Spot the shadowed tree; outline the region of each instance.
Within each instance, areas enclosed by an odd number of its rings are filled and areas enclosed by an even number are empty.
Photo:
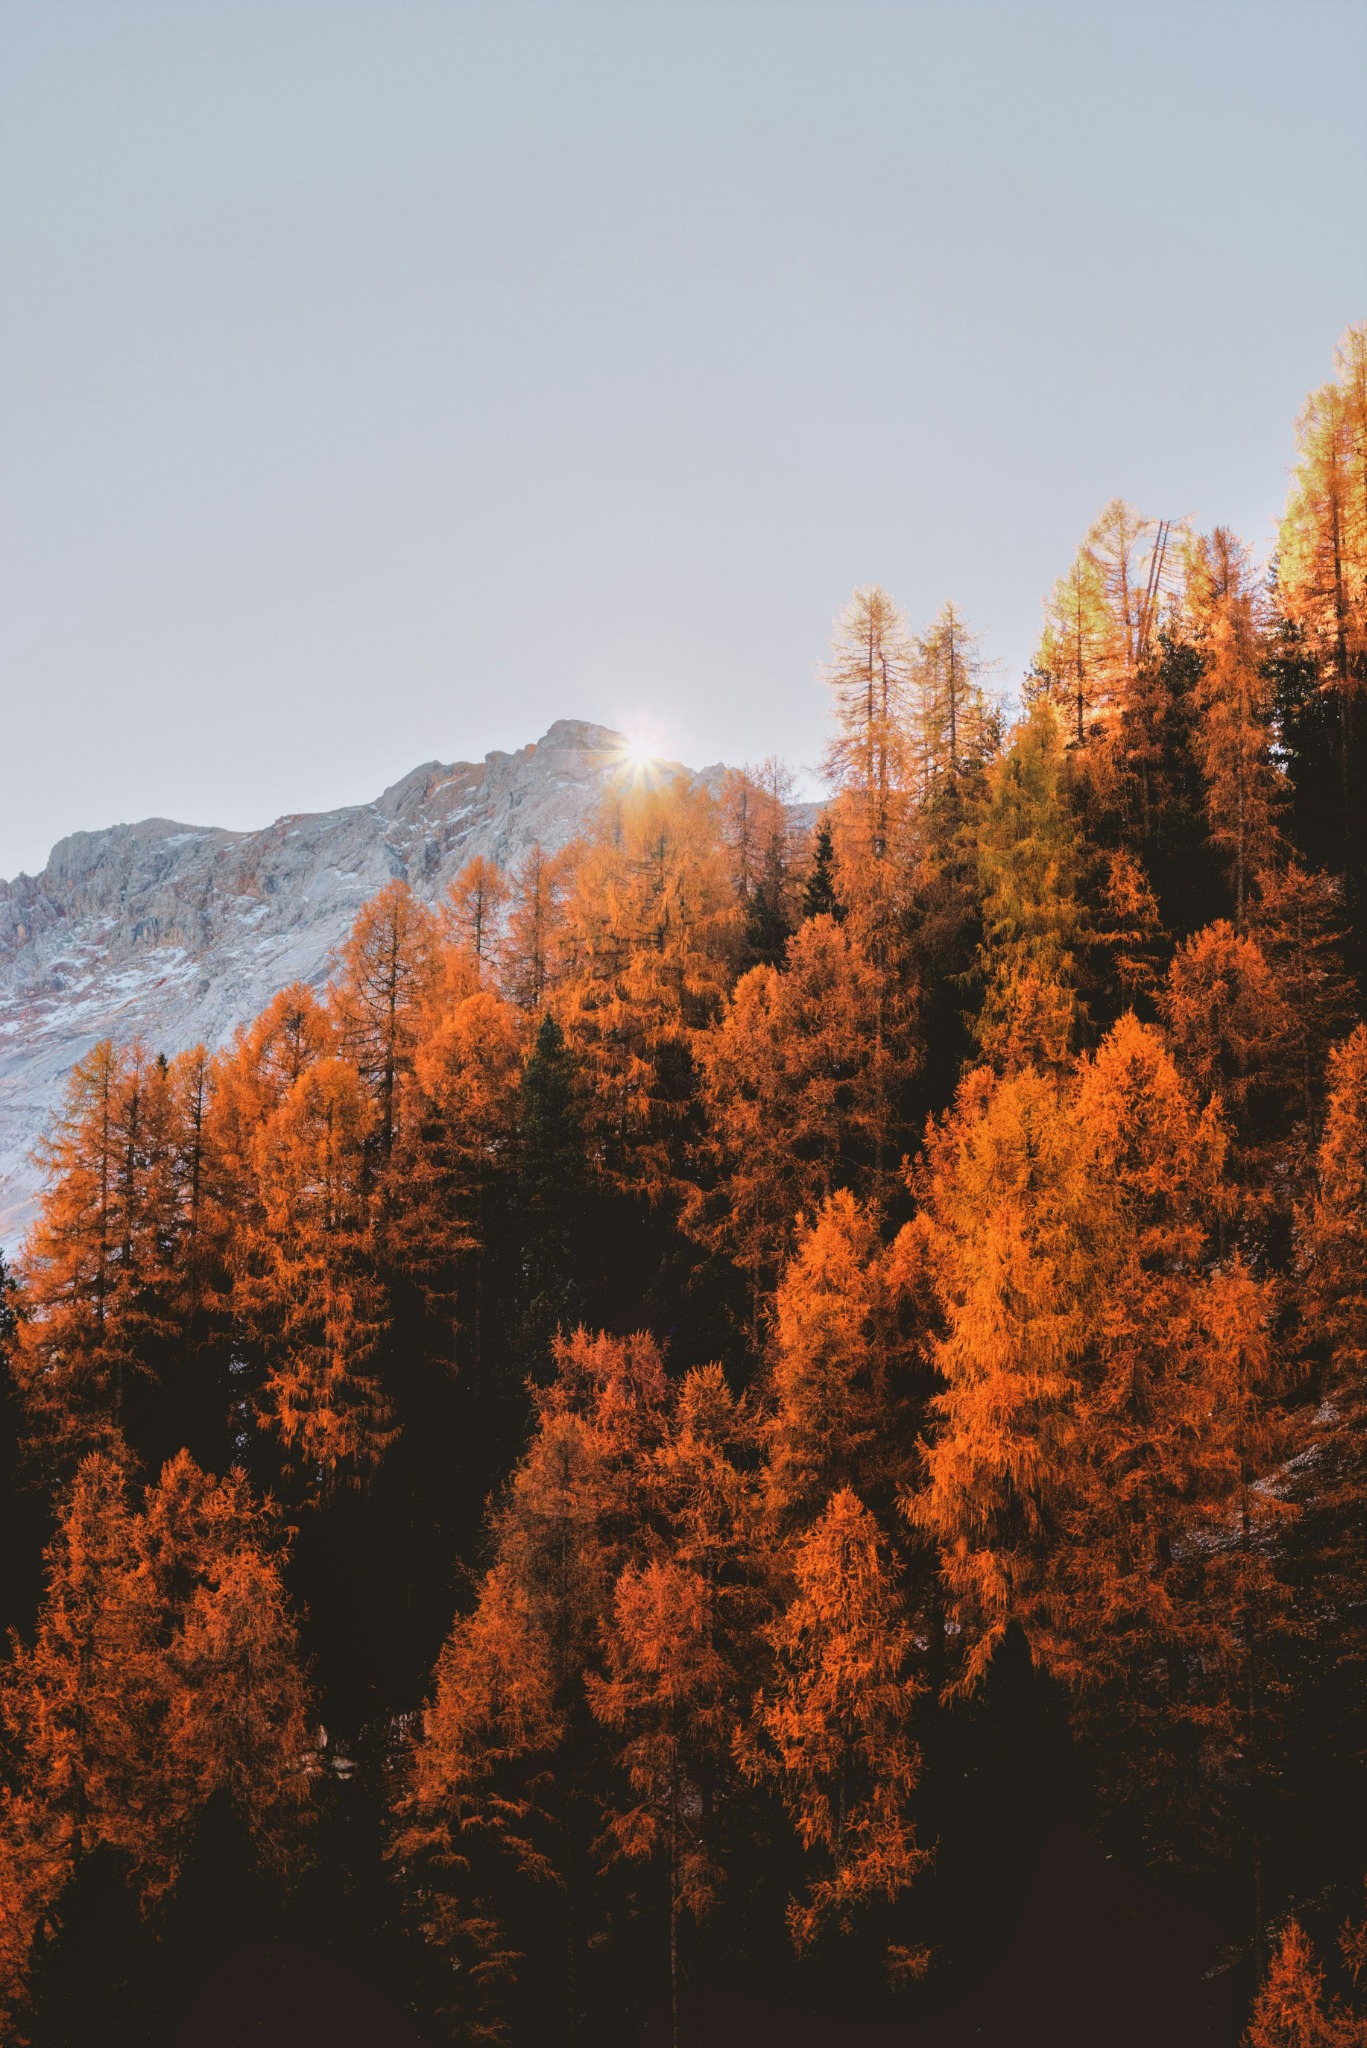
[[[592,1186],[587,1156],[580,1070],[558,1023],[550,1012],[544,1014],[518,1086],[512,1196],[516,1235],[516,1310],[521,1361],[531,1370],[546,1353],[552,1337],[584,1320],[591,1278],[584,1265]]]
[[[1367,2038],[1367,2027],[1354,2020],[1339,2004],[1326,2002],[1323,1971],[1299,1922],[1293,1918],[1284,1926],[1266,1978],[1259,1991],[1244,2040],[1246,2048],[1358,2048]]]
[[[0,1709],[9,1771],[0,1798],[0,2002],[21,2003],[33,1942],[51,1929],[56,1898],[82,1862],[100,1848],[120,1856],[147,1911],[175,1887],[200,1813],[216,1798],[231,1803],[263,1859],[281,1865],[297,1855],[309,1788],[311,1743],[296,1629],[281,1577],[284,1544],[269,1512],[252,1498],[240,1473],[214,1481],[183,1453],[167,1465],[136,1511],[129,1506],[127,1476],[115,1459],[92,1453],[79,1466],[46,1560],[46,1590],[31,1646],[16,1639],[0,1678]]]
[[[844,915],[835,884],[836,861],[831,829],[827,816],[824,812],[818,821],[814,835],[811,869],[804,887],[802,902],[802,919],[826,916],[839,923]]]
[[[719,795],[722,835],[730,859],[733,885],[745,916],[742,958],[745,965],[779,963],[797,918],[787,805],[792,795],[793,777],[780,761],[772,757],[757,768],[725,771]]]
[[[647,1336],[618,1339],[581,1332],[555,1343],[555,1381],[536,1392],[532,1439],[491,1522],[491,1560],[470,1613],[458,1618],[437,1663],[433,1693],[400,1802],[394,1853],[419,1887],[419,1912],[427,1938],[468,1972],[474,1991],[460,2022],[478,2029],[516,1966],[495,1894],[515,1894],[517,1883],[554,1886],[565,1895],[562,1926],[566,2033],[573,2038],[581,1994],[578,1981],[595,1808],[585,1773],[593,1757],[583,1685],[612,1608],[613,1590],[646,1518],[651,1456],[663,1436],[666,1384],[658,1351]]]

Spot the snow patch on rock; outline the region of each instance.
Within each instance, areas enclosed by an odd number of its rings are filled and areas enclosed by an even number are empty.
[[[561,719],[538,741],[513,753],[491,752],[482,763],[424,763],[365,806],[284,817],[259,832],[234,832],[159,819],[71,835],[55,846],[43,874],[0,883],[0,1244],[13,1248],[33,1214],[40,1173],[29,1156],[62,1100],[70,1067],[104,1037],[135,1038],[167,1056],[200,1042],[218,1047],[290,981],[322,984],[361,904],[393,877],[402,877],[427,901],[437,898],[466,861],[480,854],[511,866],[535,842],[554,852],[579,832],[619,771],[626,745],[619,734],[592,723]]]

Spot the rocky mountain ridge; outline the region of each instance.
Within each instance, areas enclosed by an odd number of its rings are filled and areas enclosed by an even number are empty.
[[[33,1211],[39,1173],[28,1156],[62,1099],[69,1068],[102,1038],[139,1036],[168,1055],[200,1041],[216,1047],[291,980],[322,983],[361,903],[396,875],[430,901],[477,854],[511,865],[535,842],[554,852],[578,832],[627,760],[623,736],[587,721],[560,720],[538,741],[513,753],[491,752],[482,763],[423,764],[368,805],[283,817],[261,831],[237,832],[156,819],[71,835],[56,845],[42,874],[0,883],[0,1244],[13,1249]],[[701,770],[700,779],[714,785],[722,770]]]

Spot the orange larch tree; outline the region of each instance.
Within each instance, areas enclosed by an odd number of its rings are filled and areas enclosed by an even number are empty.
[[[1354,920],[1360,926],[1367,889],[1367,805],[1363,797],[1367,736],[1367,322],[1349,327],[1336,353],[1336,377],[1309,396],[1297,426],[1298,461],[1281,526],[1274,567],[1276,601],[1283,618],[1283,732],[1290,745],[1297,800],[1297,824],[1315,859],[1342,874]]]
[[[734,1259],[759,1291],[770,1284],[793,1239],[794,1221],[843,1185],[884,1200],[891,1197],[911,1135],[905,1123],[904,1093],[917,1065],[912,994],[877,967],[856,932],[825,915],[805,919],[790,942],[784,968],[757,967],[741,978],[719,1022],[695,1041],[708,1120],[700,1158],[704,1179],[689,1208],[690,1228]]]
[[[305,1071],[338,1050],[334,1023],[312,987],[296,982],[279,991],[250,1026],[238,1029],[230,1045],[216,1055],[210,1066],[206,1140],[201,1189],[207,1232],[234,1269],[247,1225],[261,1214],[256,1188],[256,1148],[261,1129]]]
[[[1331,879],[1291,864],[1256,877],[1242,936],[1224,919],[1197,931],[1175,954],[1160,1001],[1179,1062],[1203,1092],[1218,1093],[1231,1118],[1235,1175],[1246,1190],[1251,1221],[1287,1208],[1307,1181],[1323,1097],[1325,1061],[1330,1047],[1348,1026],[1356,1006],[1343,963],[1339,891]]]
[[[982,921],[979,972],[984,992],[975,1030],[985,1056],[1007,1073],[1029,1064],[1062,1065],[1076,1041],[1081,1014],[1082,951],[1090,935],[1084,901],[1084,853],[1068,798],[1063,731],[1050,704],[1039,701],[990,772],[987,803],[977,834],[977,859]]]
[[[327,1056],[306,1068],[260,1130],[254,1152],[260,1216],[249,1231],[236,1286],[236,1310],[264,1360],[265,1375],[258,1399],[260,1415],[311,1488],[324,1487],[341,1477],[356,1478],[379,1460],[390,1437],[388,1402],[371,1370],[386,1315],[383,1295],[374,1273],[369,1236],[369,1154],[379,1111],[352,1064]]]
[[[984,683],[985,671],[978,640],[953,602],[947,602],[916,644],[910,688],[910,726],[912,735],[916,802],[922,813],[936,809],[943,790],[957,790],[965,777],[972,777],[995,752],[1000,740],[1000,714]]]
[[[917,724],[918,650],[900,611],[886,591],[873,587],[858,589],[838,619],[824,676],[831,693],[835,732],[826,750],[825,769],[834,796],[822,816],[822,830],[829,833],[833,867],[839,876],[837,909],[892,992],[909,986],[915,975],[910,933],[922,829],[918,806],[923,790],[923,747]]]
[[[417,1284],[429,1311],[448,1324],[457,1316],[457,1295],[466,1261],[482,1262],[488,1238],[487,1195],[513,1143],[517,1093],[525,1054],[525,1015],[489,989],[479,989],[435,1010],[413,1053],[414,1083],[410,1111],[395,1160],[394,1187],[382,1241],[385,1261]],[[476,1353],[479,1347],[480,1285],[476,1271],[471,1336]]]
[[[844,800],[838,807],[838,853],[850,871],[867,869],[870,875],[897,854],[914,773],[914,751],[910,726],[910,700],[915,654],[905,619],[888,593],[872,585],[857,590],[837,621],[826,678],[832,694],[836,731],[827,748],[826,773]]]
[[[255,1499],[240,1469],[218,1480],[181,1451],[147,1490],[133,1529],[139,1577],[151,1586],[158,1608],[159,1683],[164,1696],[156,1747],[187,1824],[211,1799],[226,1798],[241,1817],[260,1856],[281,1867],[297,1856],[312,1770],[308,1696],[296,1622],[283,1578],[289,1539],[272,1502]]]
[[[1238,1263],[1217,1260],[1226,1140],[1217,1111],[1201,1107],[1154,1031],[1125,1017],[1069,1086],[1028,1071],[1001,1083],[974,1074],[928,1150],[921,1225],[945,1323],[932,1349],[945,1383],[912,1515],[939,1542],[945,1580],[963,1635],[962,1686],[976,1684],[1010,1621],[1022,1624],[1036,1659],[1071,1686],[1084,1722],[1106,1725],[1118,1776],[1133,1769],[1177,1799],[1173,1757],[1197,1737],[1203,1769],[1228,1775],[1252,1768],[1251,1674],[1265,1633],[1285,1607],[1265,1539],[1282,1510],[1254,1481],[1274,1465],[1280,1439],[1270,1392],[1272,1290]]]
[[[280,1575],[283,1545],[270,1515],[252,1498],[240,1473],[220,1483],[202,1473],[184,1453],[168,1465],[137,1511],[129,1505],[127,1473],[115,1459],[96,1453],[81,1461],[47,1557],[46,1592],[31,1645],[16,1639],[0,1676],[0,1710],[9,1772],[0,1794],[1,2004],[21,2003],[34,1941],[50,1928],[56,1899],[82,1860],[100,1847],[120,1854],[147,1910],[175,1887],[198,1813],[220,1793],[232,1802],[262,1856],[279,1865],[298,1853],[310,1786],[308,1705],[295,1624]]]
[[[811,1526],[837,1491],[849,1486],[891,1526],[894,1501],[911,1480],[925,1387],[923,1339],[907,1254],[913,1240],[884,1247],[876,1211],[845,1190],[830,1197],[798,1231],[797,1244],[775,1293],[766,1395],[764,1497],[771,1520],[786,1533]]]
[[[473,963],[476,981],[481,983],[497,958],[502,924],[510,893],[507,877],[497,863],[480,855],[465,864],[450,885],[442,909],[443,928],[448,941]]]
[[[610,1807],[603,1842],[612,1855],[640,1861],[662,1856],[665,1865],[673,2044],[679,2041],[679,1939],[683,1915],[699,1921],[713,1904],[722,1876],[708,1810],[728,1772],[736,1729],[734,1672],[716,1642],[711,1588],[699,1573],[666,1556],[627,1565],[615,1584],[611,1616],[604,1629],[602,1671],[587,1674],[587,1696],[596,1719],[624,1739],[616,1759],[632,1796],[630,1804]]]
[[[793,1551],[790,1595],[770,1633],[778,1670],[759,1700],[745,1754],[752,1774],[777,1784],[802,1844],[818,1869],[805,1898],[791,1902],[788,1924],[796,1947],[805,1948],[830,1919],[847,1931],[857,1910],[876,1901],[895,1902],[928,1859],[916,1841],[910,1805],[921,1767],[910,1724],[920,1686],[910,1670],[911,1642],[893,1573],[874,1518],[849,1489],[841,1489]],[[894,1967],[918,1969],[925,1961],[902,1946],[889,1954]]]
[[[118,1446],[128,1425],[127,1405],[137,1379],[157,1372],[157,1345],[170,1334],[171,1273],[180,1230],[171,1131],[172,1102],[167,1068],[137,1044],[121,1053],[104,1040],[72,1072],[65,1111],[40,1151],[50,1178],[20,1266],[27,1308],[13,1367],[44,1454],[65,1464],[93,1445]]]
[[[1057,582],[1046,605],[1046,625],[1032,668],[1033,696],[1048,698],[1062,714],[1074,745],[1083,747],[1098,729],[1102,732],[1119,712],[1152,637],[1163,592],[1165,528],[1118,499],[1109,502],[1094,521],[1068,574]]]
[[[611,1184],[655,1205],[682,1192],[695,1116],[694,1036],[716,1018],[734,973],[743,920],[719,840],[716,806],[706,791],[681,777],[665,788],[629,792],[606,808],[576,862],[565,914],[565,972],[553,1006],[586,1077],[588,1134]]]
[[[516,1965],[490,1888],[507,1892],[519,1879],[564,1892],[565,2006],[574,2012],[596,1808],[584,1771],[593,1754],[584,1684],[611,1613],[614,1588],[649,1518],[651,1460],[663,1437],[667,1387],[658,1350],[649,1337],[612,1338],[580,1332],[555,1344],[556,1378],[537,1393],[533,1437],[491,1522],[491,1561],[470,1614],[458,1618],[436,1666],[433,1692],[401,1799],[393,1853],[420,1890],[419,1914],[428,1939],[468,1967],[476,1994],[472,2026]]]
[[[1297,429],[1299,460],[1279,535],[1278,596],[1284,611],[1301,627],[1325,683],[1344,693],[1362,689],[1367,672],[1367,322],[1348,328],[1336,353],[1337,377],[1307,398]]]
[[[1197,650],[1200,666],[1194,693],[1197,712],[1196,747],[1205,785],[1210,840],[1225,869],[1233,899],[1235,928],[1242,930],[1255,876],[1277,864],[1280,851],[1278,816],[1283,798],[1282,781],[1273,762],[1273,707],[1262,599],[1245,550],[1226,528],[1216,528],[1209,537],[1197,536],[1189,545],[1183,623]]]
[[[533,1015],[541,1010],[558,979],[565,897],[575,857],[570,848],[560,855],[548,855],[538,843],[531,845],[509,877],[508,909],[495,951],[499,982],[505,997]]]
[[[613,1759],[628,1799],[606,1792],[603,1843],[613,1859],[660,1860],[665,1867],[672,2030],[678,2038],[681,1922],[705,1917],[726,1877],[726,1850],[732,1829],[743,1702],[758,1678],[759,1629],[768,1612],[768,1565],[758,1533],[754,1422],[745,1404],[732,1397],[719,1366],[693,1369],[677,1389],[663,1438],[652,1455],[650,1475],[651,1523],[641,1531],[639,1554],[620,1573],[602,1633],[602,1666],[586,1675],[587,1698],[597,1720],[623,1740]]]
[[[372,1142],[379,1172],[388,1166],[404,1110],[404,1095],[424,1014],[439,981],[439,921],[402,880],[394,880],[363,905],[345,944],[339,949],[337,974],[330,993],[330,1007],[337,1028],[339,1048],[367,1083],[375,1104]]]
[[[1367,1652],[1359,1590],[1367,1566],[1363,1506],[1367,1493],[1367,1142],[1367,1026],[1359,1025],[1329,1059],[1329,1100],[1316,1159],[1315,1185],[1297,1213],[1294,1276],[1302,1345],[1317,1395],[1305,1458],[1297,1465],[1291,1491],[1301,1511],[1291,1548],[1299,1605],[1308,1625],[1314,1691],[1350,1703],[1358,1714],[1367,1707],[1362,1691]],[[1319,1740],[1338,1743],[1338,1730]]]
[[[1244,2048],[1358,2048],[1367,2037],[1367,2029],[1336,2002],[1326,2001],[1323,1970],[1300,1923],[1292,1917],[1283,1928],[1265,1980],[1259,1990],[1244,2039]]]

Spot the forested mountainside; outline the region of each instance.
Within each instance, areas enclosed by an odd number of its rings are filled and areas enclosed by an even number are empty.
[[[321,987],[359,906],[391,879],[402,878],[425,900],[435,901],[468,859],[482,856],[510,866],[535,843],[553,854],[583,828],[625,758],[623,736],[588,722],[559,719],[536,744],[475,763],[424,764],[366,806],[285,817],[260,832],[231,832],[155,820],[74,835],[56,845],[43,874],[0,883],[0,1244],[14,1244],[30,1219],[40,1179],[28,1156],[63,1096],[71,1066],[105,1036],[145,1039],[166,1053],[222,1044],[282,987],[297,980]]]
[[[917,634],[882,589],[855,592],[831,653],[830,800],[810,832],[787,810],[782,769],[622,780],[561,850],[469,859],[440,891],[377,875],[325,986],[289,985],[217,1052],[102,1039],[78,1064],[46,1143],[44,1193],[5,1292],[8,1657],[0,1671],[0,1971],[11,2031],[39,2043],[207,2038],[226,1998],[245,2037],[261,1951],[390,2003],[389,2039],[608,2042],[680,2040],[1249,2042],[1253,2048],[1366,2041],[1367,1667],[1367,328],[1354,328],[1301,418],[1292,490],[1269,574],[1227,530],[1197,534],[1110,503],[1053,589],[1022,716],[1008,729],[953,605]]]

